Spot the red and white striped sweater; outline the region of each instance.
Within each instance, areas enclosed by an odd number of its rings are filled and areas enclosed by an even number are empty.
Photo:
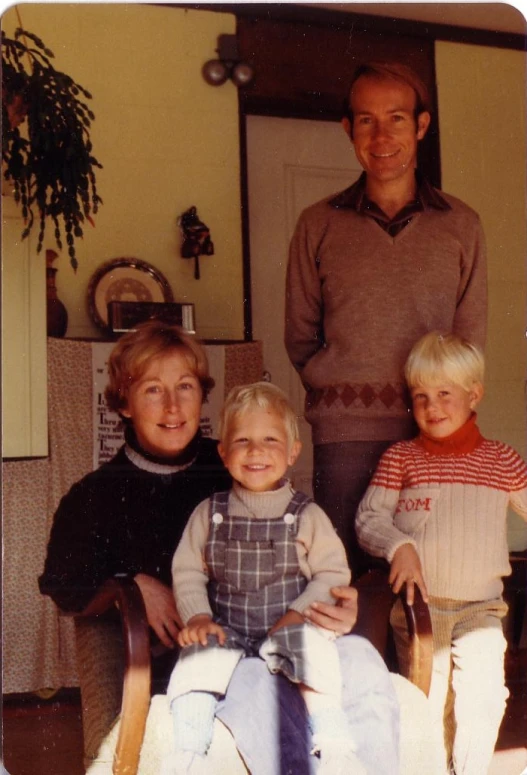
[[[412,543],[419,553],[429,594],[438,597],[469,601],[499,598],[503,589],[502,578],[511,572],[508,555],[506,524],[509,505],[527,521],[527,466],[517,452],[504,443],[484,439],[480,434],[473,415],[463,427],[446,439],[436,442],[423,434],[411,441],[400,442],[389,448],[382,458],[357,512],[357,533],[361,546],[372,555],[385,557],[390,563],[397,548],[405,543]]]

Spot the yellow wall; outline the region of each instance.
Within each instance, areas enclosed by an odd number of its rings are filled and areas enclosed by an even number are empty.
[[[477,210],[482,218],[488,245],[489,309],[489,332],[487,350],[486,396],[480,410],[480,425],[484,434],[508,442],[526,458],[526,422],[525,389],[527,344],[525,334],[527,289],[526,266],[527,247],[526,156],[525,98],[526,92],[526,58],[523,52],[467,45],[438,42],[436,46],[436,66],[438,89],[443,189],[461,198]],[[514,515],[510,519],[509,534],[511,548],[527,549],[527,529],[524,522]]]
[[[217,89],[206,84],[200,73],[203,62],[215,56],[218,34],[235,32],[234,15],[133,4],[85,4],[37,3],[18,5],[23,27],[42,38],[55,55],[54,65],[93,93],[92,107],[96,116],[91,132],[95,155],[105,168],[98,172],[98,188],[104,203],[95,219],[95,229],[87,226],[84,239],[77,246],[79,269],[74,275],[65,249],[56,263],[58,294],[69,312],[68,337],[99,336],[87,313],[86,295],[89,278],[100,264],[120,256],[136,257],[154,265],[166,275],[177,301],[195,302],[198,334],[205,338],[243,338],[243,303],[237,90],[230,81]],[[193,261],[179,258],[180,236],[176,218],[191,205],[196,205],[201,218],[210,228],[216,255],[201,259],[201,280],[193,279]],[[9,33],[19,24],[13,7],[2,18],[2,27]],[[54,247],[51,227],[43,247]]]

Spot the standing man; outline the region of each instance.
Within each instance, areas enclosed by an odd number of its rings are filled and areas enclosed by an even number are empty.
[[[485,341],[487,308],[485,245],[479,215],[461,201],[432,187],[416,169],[418,143],[425,135],[431,119],[427,89],[413,71],[403,64],[371,62],[358,67],[351,82],[347,112],[341,121],[364,171],[352,186],[307,208],[300,216],[290,247],[286,294],[285,339],[286,350],[306,389],[306,418],[312,426],[314,449],[314,494],[316,502],[328,513],[346,546],[354,578],[365,568],[367,560],[357,545],[354,526],[356,509],[384,450],[395,441],[413,436],[412,420],[404,386],[403,367],[412,345],[429,330],[454,332],[483,347]]]

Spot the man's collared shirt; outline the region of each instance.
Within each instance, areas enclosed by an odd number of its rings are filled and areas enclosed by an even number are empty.
[[[416,198],[405,205],[393,218],[389,218],[376,203],[369,199],[366,193],[366,175],[364,171],[356,182],[328,202],[333,208],[352,208],[358,213],[373,218],[390,236],[395,237],[408,225],[416,213],[429,208],[441,210],[451,210],[450,205],[426,179],[422,174],[416,171]]]

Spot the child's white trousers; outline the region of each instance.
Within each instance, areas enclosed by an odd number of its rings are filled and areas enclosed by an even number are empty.
[[[505,685],[504,660],[506,644],[501,621],[507,611],[507,606],[502,599],[477,602],[469,602],[431,597],[429,603],[433,631],[434,655],[432,682],[429,698],[432,713],[439,735],[442,729],[445,755],[445,773],[452,762],[456,775],[484,775],[488,772],[509,693]],[[402,606],[397,603],[394,607],[391,618],[395,633],[398,659],[404,661],[407,637]]]

